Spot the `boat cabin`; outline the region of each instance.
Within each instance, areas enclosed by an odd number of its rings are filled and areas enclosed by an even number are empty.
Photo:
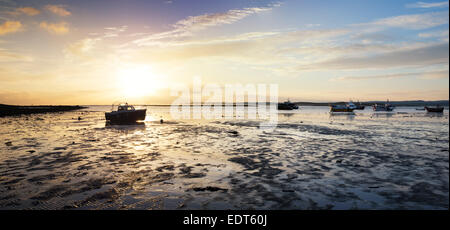
[[[135,110],[134,106],[126,104],[123,104],[118,106],[118,111],[133,111]]]

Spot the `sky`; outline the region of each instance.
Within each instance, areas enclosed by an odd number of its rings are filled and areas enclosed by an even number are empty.
[[[283,1],[253,0],[156,0],[152,1],[136,0],[65,0],[34,0],[24,1],[0,0],[0,104],[78,104],[82,105],[107,104],[126,101],[139,104],[170,104],[174,99],[169,90],[185,85],[191,86],[195,76],[200,77],[203,84],[278,84],[280,100],[303,101],[392,100],[449,100],[449,1],[379,0],[332,0],[287,0]]]

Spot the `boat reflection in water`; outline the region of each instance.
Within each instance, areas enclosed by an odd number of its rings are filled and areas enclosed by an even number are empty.
[[[396,114],[394,113],[387,112],[383,113],[375,113],[371,114],[370,118],[389,118],[394,116]]]
[[[125,123],[119,124],[115,124],[107,121],[105,124],[105,128],[118,130],[119,131],[128,131],[143,130],[146,128],[146,124],[142,121],[131,123],[123,124]]]
[[[345,119],[351,121],[355,119],[356,115],[354,112],[330,112],[329,114],[329,118],[331,119],[341,117],[347,118]]]

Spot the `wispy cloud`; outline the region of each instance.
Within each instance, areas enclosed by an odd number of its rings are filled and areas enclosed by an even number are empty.
[[[71,14],[71,12],[66,9],[65,8],[64,6],[60,5],[47,5],[45,8],[51,12],[57,15],[65,17],[66,16],[70,16]]]
[[[419,14],[404,15],[384,18],[367,23],[360,24],[356,24],[357,26],[372,27],[379,27],[377,28],[367,28],[370,29],[379,29],[392,27],[395,28],[411,29],[416,30],[425,29],[447,24],[449,23],[449,11],[443,11],[441,12],[433,12],[429,13]]]
[[[54,23],[48,23],[44,21],[39,24],[40,28],[44,29],[49,32],[53,34],[61,35],[66,34],[69,32],[69,28],[66,22]]]
[[[0,35],[3,35],[17,32],[21,30],[22,29],[22,25],[20,21],[7,21],[2,24],[0,24]]]
[[[448,1],[444,1],[442,2],[434,2],[432,3],[418,2],[411,4],[407,4],[406,7],[411,8],[435,8],[437,7],[442,8],[450,6]]]
[[[319,27],[322,25],[320,24],[306,24],[307,29],[308,28]]]
[[[17,8],[13,11],[7,12],[11,15],[18,16],[16,15],[25,14],[30,16],[34,16],[37,15],[41,13],[40,10],[36,9],[32,7],[20,7],[22,8]]]
[[[443,70],[445,71],[441,71],[419,72],[409,73],[387,74],[376,75],[362,76],[347,76],[331,79],[331,81],[354,81],[369,80],[390,79],[414,77],[421,79],[435,79],[448,78],[449,71],[447,70]]]
[[[88,55],[90,51],[94,48],[94,46],[97,42],[101,40],[100,38],[86,38],[70,44],[69,45],[65,47],[64,52],[66,56],[70,58],[75,57],[85,59],[89,59],[92,58]]]
[[[340,58],[318,63],[307,65],[303,65],[298,67],[299,70],[305,70],[320,69],[325,67],[330,70],[335,69],[377,69],[412,66],[424,66],[438,64],[445,64],[449,62],[449,50],[448,52],[449,44],[447,43],[441,43],[439,44],[434,44],[423,47],[385,53],[378,55],[362,57]]]
[[[184,19],[178,21],[172,25],[173,29],[168,31],[150,35],[140,39],[134,41],[135,44],[141,45],[145,45],[148,43],[152,43],[156,40],[166,39],[169,38],[173,39],[191,36],[194,32],[199,31],[205,29],[209,27],[217,26],[227,24],[231,24],[243,19],[251,15],[267,11],[269,11],[274,7],[279,6],[279,4],[273,4],[266,7],[255,7],[251,8],[235,9],[222,13],[205,14],[201,15],[194,16],[190,16]]]
[[[208,58],[219,57],[223,60],[237,61],[242,64],[255,65],[259,65],[271,63],[280,63],[299,62],[292,57],[296,55],[294,47],[303,46],[308,43],[315,42],[324,44],[328,40],[345,35],[349,31],[342,30],[316,30],[298,31],[300,30],[282,32],[278,31],[258,32],[252,32],[207,39],[193,39],[178,41],[155,41],[146,45],[153,45],[148,48],[141,47],[133,49],[128,49],[128,54],[136,56],[143,60],[154,60],[159,62],[172,61],[178,61],[196,58]],[[273,58],[260,58],[269,56]],[[279,47],[285,48],[285,51]]]
[[[446,71],[442,71],[430,72],[424,73],[419,76],[420,79],[438,79],[449,78],[449,70],[444,70]]]
[[[9,51],[5,49],[0,48],[0,62],[6,62],[19,61],[23,62],[24,61],[32,61],[32,58],[26,55],[24,55],[17,53]]]
[[[118,27],[108,27],[104,28],[105,31],[102,37],[106,38],[115,37],[116,37],[121,33],[125,32],[127,30],[128,26],[122,26]]]
[[[440,30],[427,32],[419,33],[418,36],[422,38],[438,38],[444,41],[447,41],[448,43],[449,35],[449,31],[448,29],[446,30]]]

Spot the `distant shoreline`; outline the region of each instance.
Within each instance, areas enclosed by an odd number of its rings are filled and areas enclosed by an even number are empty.
[[[0,117],[9,116],[13,116],[29,114],[48,113],[61,112],[77,110],[86,108],[88,107],[80,106],[65,106],[57,105],[59,106],[51,105],[27,106],[9,105],[1,104],[0,105]]]
[[[65,111],[81,109],[86,108],[89,106],[111,106],[111,104],[103,105],[12,105],[0,104],[0,111],[5,108],[9,108],[24,109],[24,108],[31,109],[54,110],[57,112],[61,111]],[[432,101],[414,100],[409,101],[389,101],[389,103],[395,106],[418,107],[439,105],[444,106],[449,106],[449,100],[438,100]],[[339,102],[291,102],[299,106],[326,106],[340,104],[344,104],[348,102]],[[366,106],[371,106],[375,104],[385,104],[387,101],[367,101],[363,102],[353,102],[359,104]],[[163,107],[167,106],[171,106],[171,104],[133,104],[136,106],[159,106]],[[244,103],[244,106],[246,106],[253,103]],[[242,105],[240,104],[233,103],[233,106]],[[190,106],[195,106],[195,104],[186,104]],[[226,105],[225,103],[222,103],[222,107]]]

